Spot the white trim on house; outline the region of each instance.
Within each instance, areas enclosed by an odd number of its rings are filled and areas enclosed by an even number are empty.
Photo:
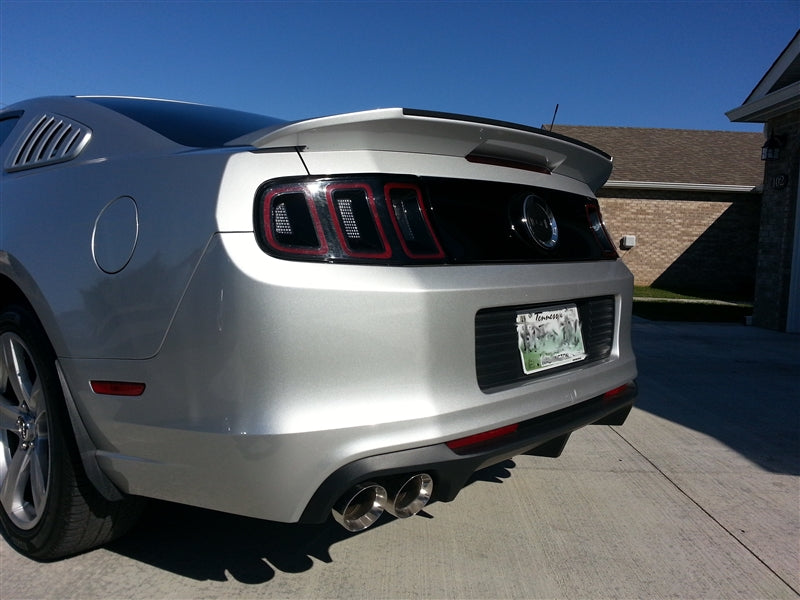
[[[771,119],[796,109],[800,109],[800,81],[796,81],[777,90],[773,90],[783,76],[792,68],[797,68],[797,61],[800,56],[800,29],[745,100],[742,105],[725,113],[731,122],[756,122],[765,123]]]
[[[741,106],[725,113],[731,122],[750,122],[763,123],[775,117],[800,108],[800,81],[788,86],[760,98],[747,102]]]
[[[761,186],[734,185],[691,183],[667,182],[635,181],[609,180],[602,188],[659,190],[680,191],[709,192],[744,193],[761,193]]]

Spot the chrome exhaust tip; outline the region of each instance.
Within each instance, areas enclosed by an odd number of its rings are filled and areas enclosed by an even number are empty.
[[[391,495],[391,500],[385,507],[386,511],[396,517],[401,519],[410,517],[418,513],[427,504],[431,497],[433,488],[433,480],[431,476],[426,473],[419,473],[407,479],[398,481],[398,485],[396,489],[392,489]]]
[[[332,513],[336,521],[346,529],[352,532],[361,531],[371,526],[382,514],[387,503],[387,493],[384,487],[375,483],[363,483],[354,487],[334,505]]]

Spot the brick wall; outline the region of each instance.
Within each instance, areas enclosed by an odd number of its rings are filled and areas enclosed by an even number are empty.
[[[615,244],[624,235],[636,235],[636,246],[629,251],[619,250],[621,257],[633,273],[636,285],[649,285],[684,293],[706,293],[750,300],[753,296],[758,238],[760,194],[748,194],[647,190],[613,189],[600,189],[598,196],[606,226]]]
[[[786,326],[793,244],[795,216],[798,194],[798,165],[800,161],[800,110],[796,110],[769,122],[768,126],[771,132],[782,137],[783,145],[779,159],[765,162],[763,205],[758,253],[758,276],[756,284],[753,324],[766,328],[784,330]],[[785,184],[782,188],[775,179],[785,175]]]

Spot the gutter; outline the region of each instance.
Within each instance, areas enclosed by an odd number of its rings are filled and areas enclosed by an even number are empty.
[[[609,180],[601,189],[611,188],[612,189],[631,189],[654,190],[677,191],[711,192],[726,193],[762,193],[762,186],[715,184],[689,183],[663,182]]]

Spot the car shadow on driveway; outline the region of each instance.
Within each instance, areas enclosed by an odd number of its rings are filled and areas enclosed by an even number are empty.
[[[667,323],[634,319],[633,339],[639,374],[638,408],[716,439],[769,472],[800,476],[800,408],[797,401],[798,383],[800,379],[800,336],[740,325],[696,323]]]
[[[147,509],[135,528],[123,538],[106,546],[107,550],[181,576],[200,581],[227,581],[231,578],[246,584],[261,584],[271,581],[278,571],[286,573],[299,573],[311,570],[315,560],[325,563],[332,563],[330,551],[332,545],[356,535],[369,535],[372,530],[396,519],[385,513],[375,526],[364,532],[354,534],[346,531],[331,518],[326,523],[317,525],[285,524],[244,517],[162,501],[150,501]],[[500,483],[509,477],[516,463],[507,460],[474,474],[467,485],[477,481]],[[434,518],[423,509],[416,518]]]
[[[318,525],[283,524],[244,517],[193,507],[159,501],[151,501],[147,510],[133,531],[121,539],[107,546],[108,550],[184,577],[202,581],[226,581],[231,577],[242,583],[257,584],[270,581],[275,575],[275,570],[290,573],[304,572],[312,567],[315,559],[324,562],[331,562],[330,549],[332,545],[352,535],[333,521]]]

